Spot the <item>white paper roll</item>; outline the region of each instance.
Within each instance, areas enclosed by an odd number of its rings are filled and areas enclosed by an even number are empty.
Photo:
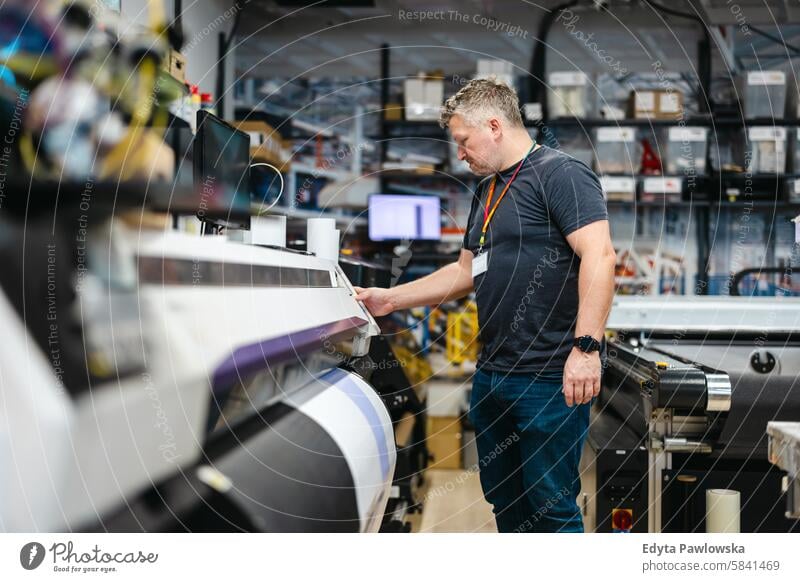
[[[277,246],[282,247],[286,247],[286,217],[275,215],[251,216],[251,240],[252,244]]]
[[[327,256],[323,257],[334,261],[338,261],[340,249],[340,230],[336,229],[330,235],[329,245],[326,249]]]
[[[724,489],[708,489],[706,492],[706,533],[740,533],[740,491]]]
[[[307,220],[307,250],[314,253],[319,257],[331,260],[338,259],[338,232],[335,228],[335,219],[329,218],[312,218]],[[334,235],[336,240],[334,245]]]
[[[339,241],[340,231],[335,229],[325,233],[326,239],[323,244],[317,247],[315,251],[316,255],[321,258],[333,261],[338,261],[339,255]]]

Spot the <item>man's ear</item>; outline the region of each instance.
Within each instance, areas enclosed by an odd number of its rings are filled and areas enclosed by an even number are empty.
[[[499,119],[495,118],[489,118],[488,123],[489,127],[494,139],[497,140],[502,137],[503,129],[502,125]]]

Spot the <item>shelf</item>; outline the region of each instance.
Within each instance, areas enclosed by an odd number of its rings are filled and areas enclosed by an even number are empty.
[[[441,198],[446,196],[448,192],[439,190],[422,188],[408,185],[389,183],[384,184],[384,190],[391,190],[400,192],[406,194],[419,195],[436,196]]]
[[[556,118],[546,122],[538,121],[534,122],[530,121],[525,122],[526,127],[532,128],[549,127],[582,127],[586,128],[607,127],[668,127],[677,126],[681,124],[680,120],[650,119],[622,119],[618,120],[606,119],[601,119]],[[688,127],[697,126],[706,126],[710,125],[710,121],[708,117],[686,118],[682,124]]]
[[[275,206],[263,215],[281,215],[291,219],[295,219],[306,220],[310,218],[335,218],[336,224],[348,227],[363,227],[367,226],[367,218],[363,216],[352,216],[339,214],[329,211],[318,209],[314,210],[308,209],[291,208]],[[258,215],[261,205],[253,205],[253,214]]]
[[[176,186],[170,181],[153,180],[149,181],[136,180],[126,181],[100,180],[87,179],[82,181],[44,179],[24,179],[14,176],[5,183],[5,190],[8,195],[4,200],[3,210],[12,217],[27,219],[43,214],[47,215],[57,212],[60,218],[86,214],[99,216],[110,215],[129,209],[146,209],[158,212],[196,212],[200,200],[192,187]]]
[[[322,178],[342,181],[352,179],[353,175],[349,172],[341,170],[335,170],[319,168],[303,164],[295,163],[291,163],[289,170],[290,172],[307,174],[312,175],[318,178]]]
[[[710,207],[753,208],[795,209],[800,213],[800,202],[775,201],[767,200],[734,201],[720,200],[711,201],[707,200],[699,200],[695,201],[666,202],[616,201],[606,201],[608,208],[657,208],[664,209],[677,207],[710,208]]]
[[[383,128],[386,138],[410,138],[433,139],[450,142],[448,131],[440,127],[437,121],[415,121],[393,120],[383,122]]]
[[[458,182],[479,180],[481,177],[471,174],[465,174],[461,173],[455,174],[450,173],[445,170],[436,170],[426,173],[415,172],[410,170],[402,170],[389,169],[381,171],[381,176],[388,179],[394,178],[413,179],[449,180]]]
[[[776,119],[770,118],[744,119],[736,117],[715,117],[707,115],[687,117],[681,120],[661,119],[622,119],[618,120],[597,118],[592,119],[564,118],[551,119],[546,122],[538,121],[526,121],[525,126],[533,128],[545,126],[554,127],[582,127],[586,128],[605,127],[670,127],[682,125],[689,127],[695,126],[708,127],[738,127],[761,126],[792,127],[800,126],[800,119]]]
[[[666,209],[674,207],[706,207],[711,204],[707,201],[686,201],[674,202],[670,201],[658,202],[624,201],[611,200],[606,202],[608,207],[622,207],[645,208],[659,208]]]

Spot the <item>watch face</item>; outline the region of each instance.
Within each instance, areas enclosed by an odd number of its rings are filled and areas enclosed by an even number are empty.
[[[577,342],[579,349],[585,352],[591,352],[599,350],[599,342],[593,338],[589,336],[583,336],[579,338],[578,337]]]

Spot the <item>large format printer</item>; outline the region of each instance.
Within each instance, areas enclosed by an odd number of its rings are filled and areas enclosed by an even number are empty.
[[[582,467],[582,505],[588,530],[650,532],[705,532],[706,489],[725,489],[741,492],[741,531],[800,531],[797,517],[787,518],[782,472],[768,461],[767,424],[771,421],[800,421],[800,342],[800,302],[792,298],[684,297],[671,296],[662,298],[616,297],[607,326],[613,336],[608,344],[602,390],[594,409]]]
[[[769,461],[787,473],[784,478],[784,488],[786,492],[786,517],[792,519],[800,519],[800,422],[787,422],[773,421],[768,424],[767,429],[769,440]]]
[[[116,199],[98,183],[92,205],[81,204],[80,188],[36,186],[39,197],[61,191],[60,203],[35,197],[27,210],[10,208],[0,227],[0,320],[5,333],[0,356],[0,469],[4,476],[4,495],[0,496],[0,529],[7,531],[379,531],[390,494],[396,456],[392,424],[385,402],[365,379],[342,364],[365,356],[379,329],[366,309],[355,300],[352,286],[337,263],[302,252],[232,242],[223,236],[194,236],[145,225],[149,214],[130,191]],[[156,186],[141,189],[152,199]]]

